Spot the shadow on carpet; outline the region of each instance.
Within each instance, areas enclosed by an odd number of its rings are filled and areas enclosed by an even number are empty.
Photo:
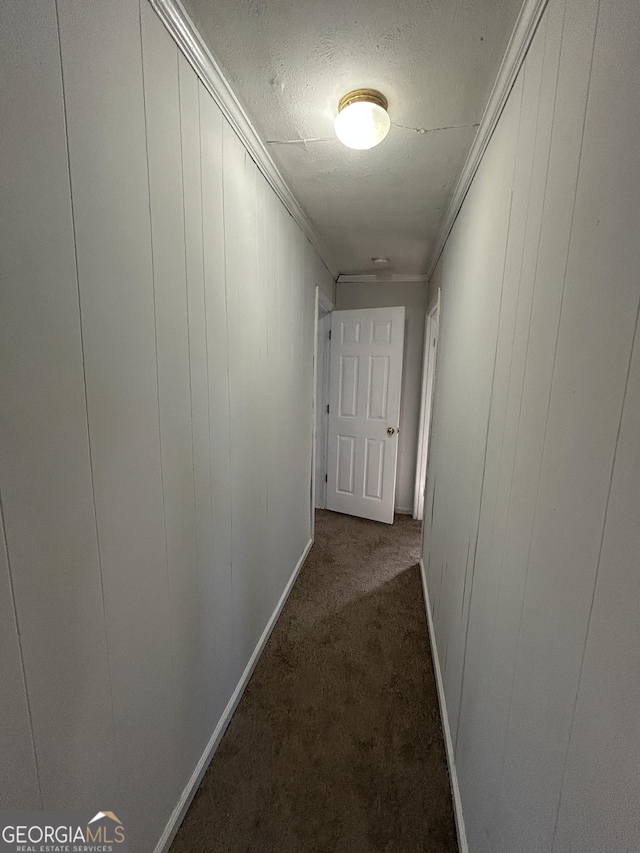
[[[419,570],[420,526],[407,516],[398,516],[392,527],[319,510],[316,523],[316,541],[224,737],[210,765],[171,848],[171,853],[402,853],[454,853],[458,850]]]

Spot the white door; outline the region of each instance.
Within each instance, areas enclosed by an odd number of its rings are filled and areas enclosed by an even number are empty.
[[[404,335],[404,307],[333,311],[331,331],[330,396],[327,489],[327,509],[393,524]]]

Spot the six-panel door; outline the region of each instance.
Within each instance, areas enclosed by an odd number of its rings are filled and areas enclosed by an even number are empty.
[[[389,523],[393,523],[404,332],[404,307],[333,311],[332,319],[327,509]]]

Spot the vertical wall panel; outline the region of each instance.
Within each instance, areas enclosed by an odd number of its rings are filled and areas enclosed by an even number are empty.
[[[51,2],[3,3],[0,54],[3,82],[0,91],[0,148],[3,164],[0,241],[2,382],[2,411],[0,467],[3,509],[42,790],[44,808],[94,807],[95,799],[118,802],[118,781],[103,608],[89,458],[80,325],[65,129],[65,116],[55,4]],[[24,748],[24,767],[15,779],[16,791],[26,795],[20,806],[37,805],[32,750],[24,725],[16,717],[16,746]],[[24,703],[23,686],[16,675],[19,660],[8,661],[7,681],[3,680],[3,693],[13,687],[17,690],[15,710]]]
[[[179,53],[178,65],[181,143],[181,164],[188,334],[189,346],[190,409],[192,427],[196,537],[199,603],[192,617],[198,626],[200,643],[199,650],[202,672],[203,723],[205,732],[212,732],[220,712],[220,702],[217,698],[215,628],[210,613],[214,598],[212,581],[213,545],[210,461],[209,444],[209,403],[203,257],[200,124],[199,109],[198,80],[184,57]]]
[[[256,429],[253,434],[257,439],[256,449],[265,445],[265,428],[269,412],[273,405],[274,367],[269,350],[269,341],[274,331],[269,329],[270,316],[269,305],[273,292],[270,286],[270,275],[267,218],[268,205],[267,201],[271,191],[264,176],[258,171],[256,175],[256,206],[257,278],[253,291],[245,289],[243,299],[255,302],[254,315],[255,357],[254,368],[256,380],[252,389],[252,406],[256,416]],[[257,532],[263,545],[261,559],[264,559],[264,544],[269,538],[268,502],[270,482],[270,461],[263,452],[255,452],[253,470],[254,486],[258,508],[256,516]],[[269,563],[269,570],[262,573],[261,584],[264,613],[270,614],[276,605],[279,597],[272,594],[271,585],[272,569]]]
[[[333,293],[332,279],[223,118],[220,111],[145,0],[116,0],[112,3],[37,0],[28,7],[11,2],[2,12],[2,155],[11,166],[3,175],[1,241],[3,400],[0,458],[4,531],[1,540],[3,731],[0,801],[10,807],[94,808],[101,803],[129,811],[132,850],[153,850],[218,724],[309,539],[314,287]]]
[[[164,517],[169,577],[173,661],[176,686],[176,729],[180,770],[186,782],[203,751],[207,739],[203,721],[202,691],[207,672],[201,667],[202,625],[199,610],[199,585],[197,555],[191,403],[188,316],[186,281],[178,48],[148,3],[141,5],[145,107],[150,193],[153,262]]]
[[[233,586],[232,577],[233,496],[236,488],[230,466],[230,429],[228,327],[226,281],[226,255],[224,242],[223,179],[223,136],[225,126],[220,112],[200,83],[199,87],[203,253],[207,347],[210,474],[211,479],[213,547],[208,618],[213,624],[216,665],[215,677],[217,688],[215,700],[220,716],[244,667],[234,652]]]
[[[553,850],[565,853],[586,848],[593,853],[635,850],[638,845],[637,789],[640,758],[640,728],[637,709],[640,703],[640,672],[637,653],[640,642],[640,621],[638,617],[640,594],[640,574],[638,563],[640,548],[640,460],[638,436],[640,432],[640,342],[636,333],[634,355],[621,424],[590,627],[567,764]]]
[[[584,138],[569,251],[535,513],[527,565],[527,577],[511,707],[503,783],[505,824],[503,848],[509,851],[520,837],[536,832],[538,839],[522,849],[533,851],[551,844],[588,621],[618,427],[638,303],[637,281],[617,277],[615,288],[603,288],[603,277],[615,255],[612,231],[605,235],[594,228],[598,216],[606,218],[619,195],[611,172],[594,193],[591,182],[584,179],[585,169],[598,168],[586,160]],[[589,9],[584,2],[568,2],[566,23],[582,33],[583,55],[591,56],[597,11],[595,2]],[[511,816],[530,803],[525,818]],[[524,761],[529,765],[526,777],[520,772]],[[599,163],[609,146],[604,143]]]
[[[137,819],[132,821],[133,846],[142,846],[175,806],[175,718],[169,600],[162,492],[148,178],[144,115],[139,10],[133,0],[117,0],[107,6],[93,0],[82,4],[61,0],[60,17],[81,302],[91,446],[118,742],[123,782],[122,802]]]
[[[286,414],[289,410],[294,367],[290,360],[291,348],[291,303],[290,294],[291,260],[292,254],[291,243],[293,235],[289,227],[290,216],[283,206],[276,202],[275,216],[277,221],[278,258],[278,281],[276,294],[279,318],[279,330],[277,354],[275,369],[277,375],[281,364],[288,362],[292,364],[292,369],[281,375],[276,381],[278,389],[278,408],[276,420],[276,452],[274,460],[276,467],[286,454],[292,452],[290,436],[291,425],[288,421]],[[280,480],[274,491],[273,501],[281,510],[285,516],[289,516],[291,505],[291,490]],[[290,543],[284,518],[279,517],[279,531],[278,555],[282,565],[287,565]],[[274,480],[278,481],[277,475],[274,470]]]
[[[550,151],[558,73],[564,3],[555,3],[543,19],[520,75],[523,79],[518,141],[510,146],[516,151],[516,166],[508,230],[508,243],[504,274],[501,326],[505,333],[498,355],[493,381],[492,412],[496,414],[495,428],[489,430],[483,502],[489,513],[481,521],[476,571],[481,570],[484,584],[475,584],[466,653],[463,705],[457,752],[460,756],[461,776],[469,781],[466,788],[470,801],[470,833],[474,832],[473,817],[495,812],[500,784],[513,669],[507,665],[494,667],[496,657],[515,655],[516,636],[511,637],[508,648],[495,644],[495,603],[501,587],[500,569],[504,566],[505,540],[509,522],[514,459],[521,426],[521,412],[524,376],[530,339],[531,308],[536,288],[536,273],[540,254],[541,228],[550,161]],[[506,565],[512,590],[524,583],[524,564],[518,574],[510,556]],[[480,766],[485,783],[475,782]],[[486,690],[487,680],[494,680],[492,691]]]
[[[284,398],[283,391],[285,378],[280,372],[282,346],[281,342],[282,330],[285,320],[282,314],[279,295],[280,287],[280,264],[281,250],[279,240],[279,214],[280,202],[273,193],[267,193],[265,200],[266,261],[265,278],[268,293],[267,304],[267,329],[269,392],[269,403],[264,412],[262,421],[265,446],[271,447],[274,451],[267,460],[267,489],[265,499],[265,506],[267,526],[267,554],[271,570],[268,577],[269,599],[275,604],[285,582],[283,551],[285,536],[285,519],[281,513],[286,487],[278,473],[282,437],[281,426],[284,416]]]
[[[595,583],[585,584],[592,610],[567,764],[554,850],[590,849],[594,853],[637,849],[640,844],[638,818],[640,731],[638,720],[638,659],[640,463],[640,373],[637,320],[639,301],[640,172],[640,123],[638,112],[628,109],[640,86],[640,66],[637,47],[640,36],[640,21],[637,5],[629,0],[601,4],[595,45],[565,297],[583,336],[576,342],[577,329],[567,321],[566,336],[570,352],[562,356],[572,363],[575,378],[570,392],[575,404],[589,402],[589,410],[572,410],[571,457],[578,451],[585,454],[583,465],[590,472],[609,441],[610,454],[602,473],[604,484],[599,490],[607,510],[593,524]],[[583,485],[570,478],[576,494]]]
[[[488,773],[491,756],[484,755],[492,749],[486,739],[469,730],[468,710],[484,700],[483,683],[489,664],[488,646],[491,635],[491,625],[486,623],[484,609],[492,591],[494,562],[492,552],[501,509],[498,499],[501,485],[509,473],[503,469],[503,459],[513,438],[507,418],[519,404],[517,393],[511,393],[510,381],[518,369],[513,346],[516,323],[520,301],[520,272],[525,228],[509,228],[503,270],[500,277],[502,291],[491,404],[490,408],[476,544],[470,558],[471,584],[467,583],[469,608],[461,687],[461,706],[455,738],[456,752],[460,757],[460,774],[465,783],[476,778],[474,773],[465,774],[467,766],[474,767],[479,758],[477,753],[482,752],[483,773]],[[509,159],[517,145],[518,153],[523,153],[513,178],[511,210],[521,196],[529,196],[535,125],[535,116],[521,116],[521,103],[527,88],[540,82],[539,74],[529,74],[527,80],[523,70],[500,121],[510,130],[499,138],[503,158]],[[490,792],[489,785],[466,785],[465,792],[467,799],[487,796]],[[471,723],[478,722],[478,717],[473,713]],[[441,481],[446,479],[446,472],[441,471]]]
[[[504,542],[496,557],[499,576],[496,597],[487,616],[492,632],[490,652],[491,665],[485,691],[487,706],[478,716],[494,734],[485,744],[491,777],[501,773],[503,764],[529,550],[542,455],[570,232],[586,99],[590,45],[588,34],[575,24],[576,15],[584,16],[589,10],[574,4],[565,11],[561,3],[549,6],[549,36],[558,30],[563,36],[553,110],[554,118],[547,179],[533,298],[527,330],[525,372],[518,414],[515,452],[510,478],[503,497],[507,510]],[[494,783],[484,788],[486,815],[495,814],[502,787]],[[528,211],[526,205],[514,215],[524,220]],[[588,18],[593,26],[594,8],[592,4]],[[495,843],[493,834],[488,843]]]
[[[425,538],[425,560],[452,727],[459,720],[456,760],[469,843],[472,853],[554,850],[628,851],[639,845],[634,805],[638,793],[636,704],[634,635],[637,616],[635,487],[633,481],[638,433],[635,364],[627,378],[638,307],[637,194],[638,120],[628,105],[638,87],[637,14],[628,0],[607,3],[551,0],[523,67],[518,141],[505,137],[499,127],[515,119],[508,103],[440,261],[443,301]],[[466,308],[476,286],[492,297],[476,266],[481,223],[494,213],[501,185],[484,177],[500,146],[503,157],[516,156],[512,201],[499,226],[508,236],[495,367],[484,379],[456,353],[476,357]],[[463,442],[459,418],[476,424],[476,398],[465,400],[471,377],[490,385],[491,405],[472,589],[463,582],[469,568],[459,541],[471,532],[464,491],[477,488],[476,468]],[[460,636],[467,633],[460,711],[450,672],[459,648]],[[468,618],[459,592],[461,585],[469,597]],[[490,333],[481,312],[471,321]],[[516,84],[509,101],[521,96]]]
[[[42,807],[28,704],[27,699],[20,645],[15,617],[13,593],[10,580],[4,529],[0,515],[0,670],[2,674],[3,688],[0,692],[0,719],[4,720],[0,734],[0,809],[37,809]]]
[[[485,158],[476,178],[478,187],[493,190],[491,203],[482,213],[477,199],[472,199],[464,214],[464,221],[473,233],[473,242],[461,263],[466,279],[466,288],[447,291],[445,278],[443,290],[443,312],[456,312],[459,324],[455,336],[445,337],[442,349],[445,361],[460,379],[454,391],[445,398],[444,405],[449,413],[447,442],[449,448],[446,465],[440,470],[439,482],[445,493],[452,519],[443,537],[432,537],[436,562],[440,563],[443,578],[439,598],[440,611],[453,614],[442,637],[447,659],[442,672],[450,708],[451,729],[456,734],[466,640],[466,621],[473,581],[481,497],[485,474],[485,451],[490,412],[491,391],[501,313],[500,306],[506,237],[502,224],[509,208],[514,157],[505,155],[501,142],[503,135],[512,135],[511,124],[506,122],[498,131],[495,145]]]
[[[261,560],[261,544],[263,540],[264,518],[261,508],[260,473],[263,461],[259,438],[261,430],[260,383],[262,312],[259,283],[257,225],[256,167],[234,132],[226,124],[223,136],[226,281],[229,337],[229,372],[231,419],[233,426],[231,437],[231,462],[234,488],[232,492],[234,625],[236,629],[237,654],[246,662],[257,642],[265,622],[265,597],[264,575],[251,569]]]

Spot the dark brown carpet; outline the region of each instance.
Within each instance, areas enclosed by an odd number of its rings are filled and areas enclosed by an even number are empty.
[[[457,848],[447,771],[418,565],[421,528],[409,517],[397,516],[393,527],[320,510],[317,515],[316,541],[246,691],[171,848],[171,853],[420,853],[456,853]]]

